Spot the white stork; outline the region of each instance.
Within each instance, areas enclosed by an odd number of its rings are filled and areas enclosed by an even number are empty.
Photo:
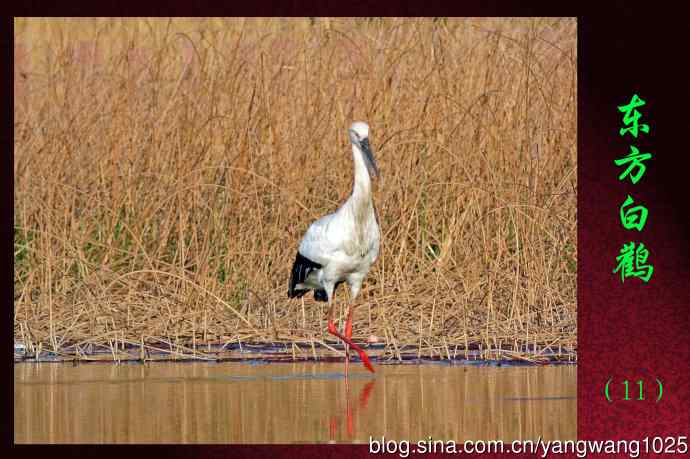
[[[346,343],[346,369],[349,359],[349,346],[357,351],[364,365],[372,372],[375,372],[365,352],[351,340],[352,330],[353,303],[359,292],[363,281],[379,253],[380,234],[372,199],[371,186],[371,179],[380,175],[368,140],[369,126],[364,122],[354,122],[349,130],[354,166],[354,182],[352,194],[336,212],[325,216],[312,223],[300,243],[296,258],[292,268],[288,293],[289,298],[300,297],[310,290],[314,290],[314,298],[318,301],[329,301],[328,331]],[[345,281],[350,289],[350,301],[344,336],[338,332],[333,322],[334,296],[336,288]]]

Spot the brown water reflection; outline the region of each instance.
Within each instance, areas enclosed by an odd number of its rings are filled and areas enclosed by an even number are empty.
[[[81,364],[15,364],[14,409],[14,437],[16,443],[213,443],[368,442],[370,436],[415,441],[431,437],[442,440],[491,439],[509,440],[542,436],[544,440],[576,438],[576,366],[519,367],[486,367],[423,365],[378,365],[375,376],[353,365],[347,383],[343,376],[343,365],[306,363],[254,365],[231,363],[163,363],[144,365]]]

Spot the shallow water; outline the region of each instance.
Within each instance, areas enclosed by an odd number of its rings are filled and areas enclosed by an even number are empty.
[[[543,440],[576,439],[576,367],[571,365],[528,367],[484,367],[457,365],[376,365],[376,375],[369,374],[360,364],[352,364],[348,380],[344,378],[343,363],[285,363],[275,364],[213,363],[166,363],[113,365],[92,363],[78,365],[21,363],[14,366],[14,438],[17,443],[281,443],[345,442],[368,443],[369,437],[416,441],[431,437],[435,440],[499,439],[507,441],[541,436]]]

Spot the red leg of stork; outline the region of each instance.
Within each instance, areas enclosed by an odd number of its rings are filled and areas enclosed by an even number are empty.
[[[348,315],[345,327],[345,336],[350,339],[352,335],[352,325],[353,309],[351,305],[348,312]]]
[[[344,330],[345,337],[351,340],[352,334],[352,321],[353,309],[351,305],[348,310],[348,315]],[[345,370],[346,378],[348,373],[349,357],[349,345],[345,343],[346,358],[346,362]]]
[[[350,361],[349,352],[349,346],[346,342],[345,345],[345,376],[346,382],[348,377],[349,371],[349,359]]]
[[[346,322],[345,332],[350,336],[345,336],[338,332],[333,321],[333,303],[330,306],[328,321],[328,329],[329,333],[341,339],[345,344],[353,349],[358,353],[360,358],[367,369],[373,373],[375,371],[368,357],[364,351],[350,339],[352,330],[352,326],[351,322],[352,318],[352,306],[350,306],[347,323]],[[347,354],[346,359],[349,357]]]

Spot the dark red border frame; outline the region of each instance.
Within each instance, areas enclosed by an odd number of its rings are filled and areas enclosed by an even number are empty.
[[[369,2],[323,2],[310,9],[294,2],[275,5],[269,2],[255,2],[230,9],[231,5],[178,2],[164,6],[141,4],[129,11],[119,2],[52,4],[31,1],[17,6],[17,15],[81,15],[98,10],[100,14],[125,15],[318,15],[499,16],[578,16],[578,314],[579,348],[578,381],[578,439],[636,439],[688,435],[690,416],[686,403],[690,398],[688,379],[690,360],[690,290],[686,282],[690,279],[690,198],[686,186],[688,144],[690,139],[687,110],[690,105],[690,79],[685,68],[690,23],[682,10],[657,16],[653,5],[618,1],[605,9],[587,10],[545,2],[480,2],[451,5],[434,0],[421,3],[400,5]],[[296,445],[292,446],[230,445],[226,446],[13,446],[12,456],[93,457],[149,456],[215,458],[244,456],[313,458],[366,456],[367,445]],[[618,208],[628,192],[645,203],[651,213],[646,227],[638,238],[647,244],[656,270],[650,283],[644,286],[634,280],[623,284],[611,273],[619,247],[632,237],[618,223]],[[627,151],[627,143],[617,135],[621,120],[616,108],[635,92],[648,101],[644,111],[653,131],[641,144],[655,155],[643,180],[636,186],[619,182],[613,161]],[[612,378],[611,395],[619,399],[622,380],[636,381],[641,378],[648,382],[658,377],[664,384],[665,394],[661,401],[605,401],[604,386]],[[3,209],[3,239],[8,261],[12,265],[12,203],[8,192]],[[6,19],[2,35],[5,62],[12,62],[12,23]],[[0,169],[7,179],[3,183],[12,184],[11,156],[7,155],[6,166]],[[6,123],[3,138],[9,150],[12,128]],[[8,326],[5,336],[9,357],[13,339]],[[4,67],[6,87],[12,80],[12,68]],[[12,119],[13,103],[5,104],[7,119]],[[11,292],[13,280],[9,273],[3,278]],[[7,393],[6,406],[13,406],[13,394]],[[13,443],[13,431],[8,429],[5,439]]]
[[[578,212],[578,345],[578,436],[583,439],[635,439],[687,435],[690,430],[689,390],[690,342],[690,215],[685,167],[690,164],[684,147],[690,140],[690,126],[683,111],[690,101],[690,83],[680,43],[687,40],[690,24],[681,12],[656,17],[652,11],[623,9],[606,18],[584,17],[579,21]],[[627,279],[624,283],[613,273],[620,248],[630,241],[641,241],[648,247],[655,272],[647,285],[636,279]],[[651,130],[635,139],[627,135],[621,138],[622,115],[615,107],[627,104],[635,92],[648,103],[641,110]],[[631,144],[653,154],[645,174],[637,184],[617,180],[621,170],[613,162],[629,153]],[[620,223],[619,209],[628,194],[649,208],[649,218],[642,232],[625,230]],[[647,392],[645,401],[624,401],[624,379],[632,385],[642,378]],[[658,391],[656,378],[662,382],[664,391],[661,401],[655,402]],[[605,400],[604,387],[609,379],[612,402]]]

